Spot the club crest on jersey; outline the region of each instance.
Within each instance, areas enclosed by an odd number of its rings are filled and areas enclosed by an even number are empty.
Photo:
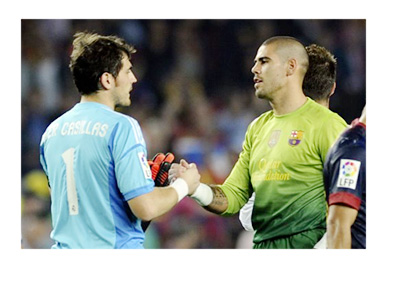
[[[270,148],[274,147],[278,142],[280,137],[281,131],[282,130],[273,130],[271,134],[269,139],[268,144]]]
[[[289,145],[294,146],[296,146],[300,144],[303,137],[304,131],[297,130],[293,130],[290,135],[288,141]]]

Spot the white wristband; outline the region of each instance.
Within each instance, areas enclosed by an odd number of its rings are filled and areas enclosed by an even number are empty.
[[[185,180],[181,178],[177,178],[170,186],[174,188],[176,191],[178,195],[178,202],[182,200],[184,197],[188,195],[189,189],[188,185]]]
[[[199,205],[203,206],[207,206],[210,205],[213,199],[213,194],[212,190],[208,185],[201,183],[200,184],[195,191],[190,197],[197,201]]]

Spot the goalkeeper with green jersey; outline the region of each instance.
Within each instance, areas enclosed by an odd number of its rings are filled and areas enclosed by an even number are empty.
[[[303,81],[303,90],[305,94],[316,102],[327,108],[329,108],[330,97],[334,94],[336,87],[336,74],[337,62],[333,54],[325,48],[316,44],[312,44],[304,48],[307,52],[309,60],[309,66]],[[253,210],[255,193],[253,193],[249,200],[241,209],[239,215],[239,220],[246,231],[254,231],[252,224],[252,214]],[[318,248],[327,242],[322,240],[313,248]]]
[[[249,125],[239,158],[229,176],[222,185],[200,185],[192,197],[208,210],[221,215],[231,215],[237,213],[245,205],[252,193],[256,192],[252,221],[255,231],[253,248],[312,248],[322,237],[326,229],[326,214],[327,210],[323,180],[323,163],[328,150],[342,131],[346,128],[347,124],[340,116],[315,102],[304,95],[302,88],[303,79],[309,65],[307,52],[302,44],[294,38],[281,36],[268,39],[258,48],[253,67],[255,93],[258,98],[269,100],[272,110],[261,115]],[[180,164],[173,164],[169,173],[172,180],[182,175],[190,165],[182,159]]]

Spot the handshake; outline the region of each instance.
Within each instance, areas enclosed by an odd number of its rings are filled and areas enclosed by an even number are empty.
[[[211,189],[206,185],[200,183],[200,175],[198,170],[196,164],[192,163],[190,164],[182,158],[179,163],[173,163],[175,156],[171,153],[164,154],[162,153],[157,153],[152,160],[148,161],[156,187],[163,187],[170,184],[173,186],[175,181],[180,178],[184,180],[188,187],[188,195],[197,201],[200,205],[205,206],[211,203],[213,196]]]
[[[181,178],[187,183],[189,190],[188,194],[192,195],[199,185],[200,183],[200,175],[198,171],[197,166],[193,163],[189,164],[189,163],[182,159],[179,164],[173,162],[175,157],[172,153],[168,153],[164,155],[163,153],[157,153],[152,160],[148,161],[151,171],[154,182],[157,187],[163,187],[173,183],[176,179]]]

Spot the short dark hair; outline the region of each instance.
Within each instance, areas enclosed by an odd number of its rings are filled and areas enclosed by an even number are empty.
[[[289,36],[274,36],[267,39],[263,42],[263,45],[274,44],[272,43],[279,42],[296,42],[302,45],[303,45],[297,38]]]
[[[116,78],[122,67],[122,59],[125,53],[130,59],[132,53],[137,52],[133,46],[129,45],[121,38],[114,36],[103,36],[95,33],[79,32],[74,35],[73,48],[70,59],[70,64],[69,66],[72,73],[73,79],[76,86],[81,95],[88,95],[96,92],[102,88],[99,82],[101,75],[105,72],[111,73]]]
[[[263,45],[267,46],[268,45],[276,45],[276,52],[280,55],[282,59],[289,57],[296,56],[298,60],[299,66],[303,76],[304,76],[307,70],[309,65],[308,56],[304,46],[302,42],[296,38],[289,36],[275,36],[263,41]]]
[[[309,67],[306,73],[303,83],[303,90],[305,94],[315,100],[320,100],[327,99],[331,94],[332,88],[336,80],[336,72],[337,62],[334,56],[325,48],[316,44],[312,44],[306,47],[309,58]]]

